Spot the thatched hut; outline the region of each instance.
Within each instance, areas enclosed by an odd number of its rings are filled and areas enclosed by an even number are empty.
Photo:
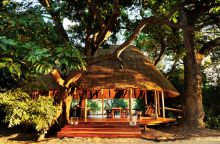
[[[115,57],[105,59],[94,64],[88,66],[86,71],[82,72],[82,75],[78,82],[78,94],[81,98],[83,94],[87,96],[84,98],[103,98],[101,99],[110,98],[144,98],[147,102],[147,91],[153,91],[155,96],[155,103],[158,113],[160,113],[160,98],[163,106],[163,117],[164,115],[164,97],[175,97],[179,95],[178,91],[174,88],[170,82],[165,78],[161,72],[156,69],[150,61],[139,49],[134,46],[130,46],[122,52],[119,59]],[[95,56],[93,60],[94,60],[100,57],[98,56],[112,54],[118,46],[112,46],[108,49],[103,49],[98,51]]]

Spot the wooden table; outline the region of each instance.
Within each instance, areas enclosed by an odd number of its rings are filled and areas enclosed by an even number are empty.
[[[115,115],[115,111],[116,113],[118,111],[120,115],[121,118],[126,118],[127,117],[128,109],[129,108],[122,109],[124,108],[116,107],[114,108],[112,108],[112,115],[114,119]],[[124,113],[124,111],[125,111],[125,112]]]
[[[116,113],[118,111],[120,115],[121,118],[121,116],[122,108],[118,107],[114,107],[116,108],[112,108],[112,115],[114,119],[115,115],[115,111]]]

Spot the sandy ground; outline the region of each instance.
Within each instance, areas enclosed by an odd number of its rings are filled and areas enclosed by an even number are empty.
[[[62,138],[64,139],[53,138],[45,139],[45,140],[40,142],[28,141],[22,141],[10,139],[5,140],[1,138],[0,139],[0,144],[31,144],[29,143],[36,144],[154,144],[158,143],[165,144],[220,144],[220,137],[196,137],[198,138],[193,138],[182,140],[178,140],[162,142],[158,142],[150,140],[141,139],[131,138],[110,138],[112,139],[106,138]]]
[[[165,144],[220,144],[220,137],[204,137],[202,138],[194,138],[185,140],[181,140],[162,142],[158,142],[147,140],[141,139],[123,138],[118,138],[110,139],[106,138],[102,139],[98,138],[65,138],[61,140],[57,140],[53,139],[54,140],[48,141],[44,143],[51,144],[59,143],[62,144],[74,144],[72,143],[81,144],[154,144],[158,143]],[[41,143],[43,144],[44,142],[42,142]]]
[[[45,138],[45,140],[38,142],[35,141],[37,137],[36,133],[30,132],[29,132],[23,128],[12,128],[10,129],[4,126],[0,126],[0,144],[55,144],[154,144],[158,143],[165,144],[220,144],[220,130],[199,129],[195,130],[195,129],[191,130],[183,128],[178,126],[160,127],[147,128],[146,131],[142,131],[142,140],[140,137],[139,139],[135,138],[65,138],[59,139],[54,136],[49,137]]]

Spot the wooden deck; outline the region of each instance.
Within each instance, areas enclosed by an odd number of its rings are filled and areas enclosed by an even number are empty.
[[[141,136],[141,130],[140,125],[153,125],[163,123],[175,122],[175,119],[163,118],[158,118],[157,120],[153,120],[149,117],[145,117],[141,119],[143,120],[137,120],[137,125],[133,126],[130,125],[130,119],[128,118],[86,118],[88,119],[81,118],[79,119],[79,123],[76,125],[67,125],[58,132],[57,137],[61,138],[62,137],[91,137],[110,138],[120,138],[118,137],[125,138],[140,138]]]
[[[126,121],[111,121],[100,119],[94,120],[96,119],[87,119],[87,121],[80,119],[79,123],[76,125],[67,125],[63,128],[62,128],[60,132],[58,132],[57,137],[61,138],[62,137],[91,137],[110,138],[140,138],[141,136],[141,130],[139,126],[140,125],[130,126],[130,124]]]
[[[165,118],[159,117],[155,120],[154,120],[149,117],[142,117],[142,120],[138,120],[140,125],[155,125],[162,124],[171,123],[176,121],[176,119],[170,118]]]

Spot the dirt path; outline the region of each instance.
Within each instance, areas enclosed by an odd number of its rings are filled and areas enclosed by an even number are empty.
[[[56,139],[50,140],[51,141],[41,142],[41,144],[74,144],[72,143],[81,144],[154,144],[158,143],[163,144],[220,144],[220,137],[200,137],[198,138],[194,138],[185,140],[181,140],[162,142],[158,142],[147,140],[141,139],[123,138],[116,138],[112,139],[104,138],[105,139],[97,138],[65,138],[60,140]]]
[[[45,138],[45,140],[38,142],[35,141],[37,137],[36,133],[32,133],[28,132],[23,128],[14,128],[10,129],[4,126],[0,126],[0,144],[28,144],[32,143],[33,144],[154,144],[158,143],[165,144],[220,144],[220,131],[218,130],[200,129],[194,129],[192,130],[186,129],[179,127],[165,127],[149,128],[145,130],[147,131],[142,131],[142,132],[143,139],[129,138],[75,138],[65,138],[59,139],[54,136],[49,138]]]

